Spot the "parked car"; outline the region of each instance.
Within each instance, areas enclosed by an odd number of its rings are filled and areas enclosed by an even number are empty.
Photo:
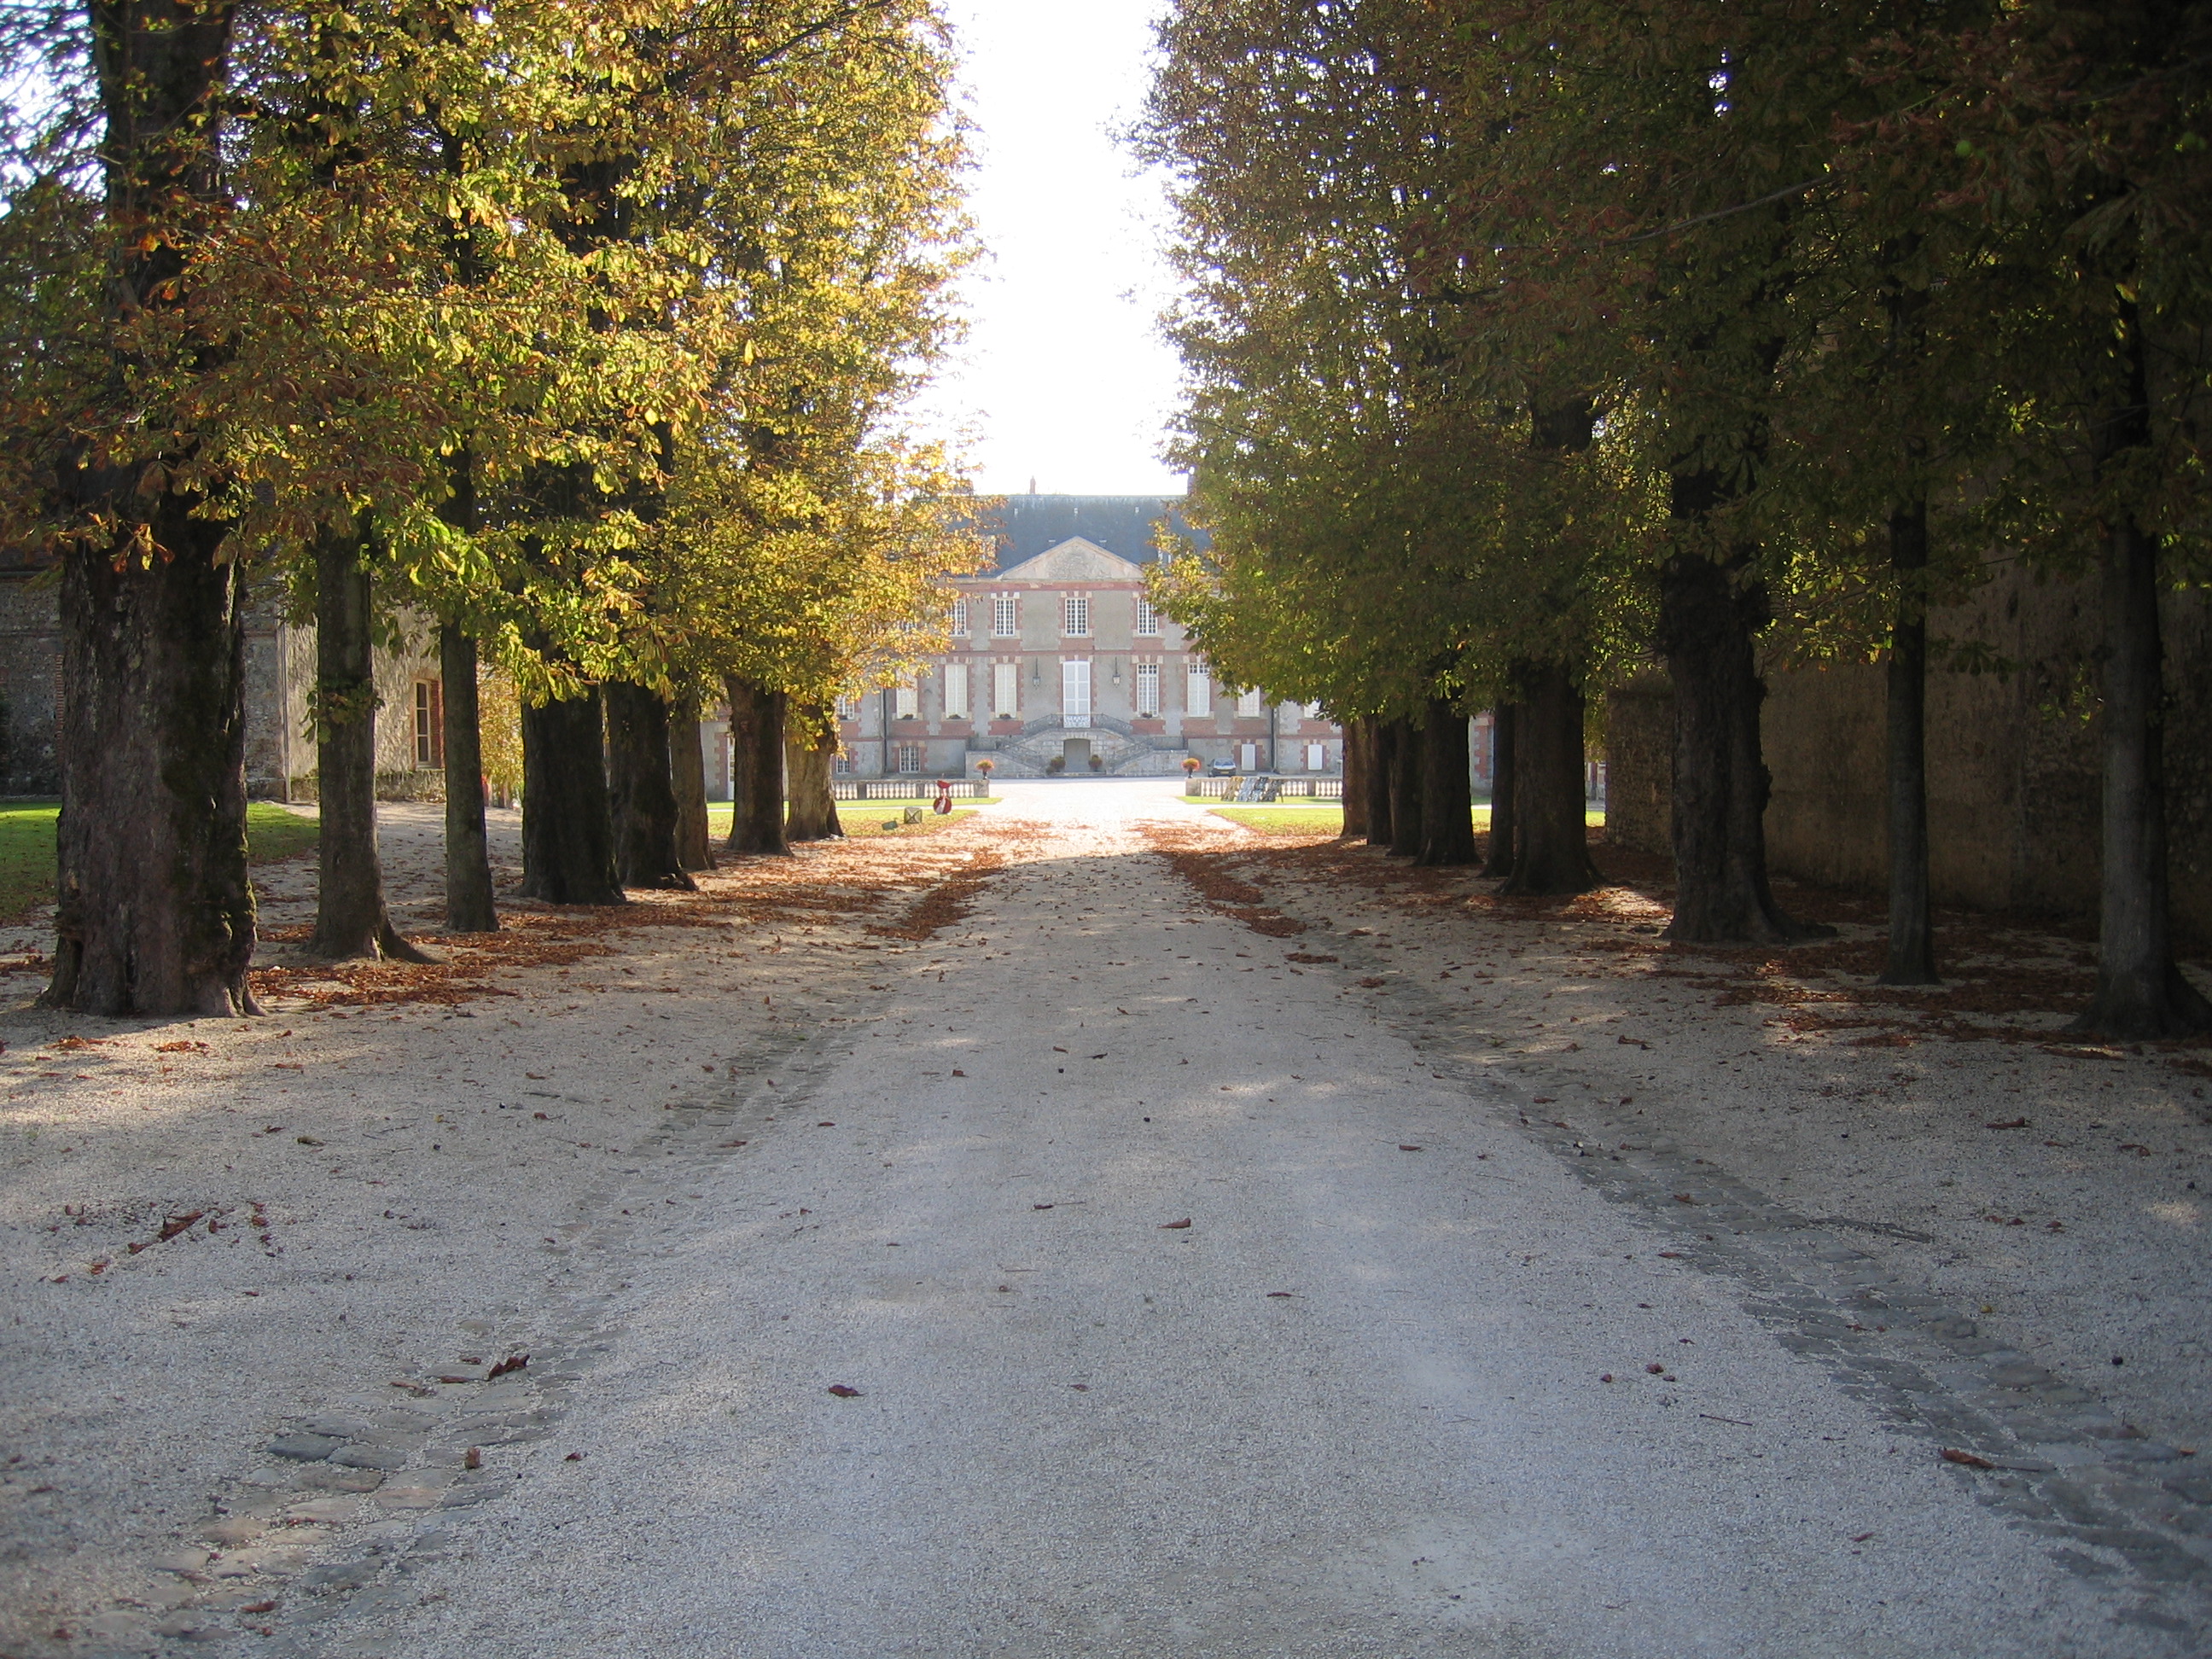
[[[1234,775],[1237,769],[1235,763],[1228,759],[1217,759],[1210,763],[1208,769],[1212,775]]]

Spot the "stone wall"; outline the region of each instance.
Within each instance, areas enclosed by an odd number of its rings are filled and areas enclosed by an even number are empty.
[[[2014,573],[1989,584],[1967,604],[1930,617],[1931,636],[1982,641],[2010,665],[2005,672],[1936,672],[1929,677],[1928,757],[1932,882],[1937,902],[2075,920],[2094,917],[2099,883],[2100,766],[2091,696],[2101,625],[2094,582],[2042,583]],[[1774,788],[1765,822],[1771,861],[1777,872],[1828,884],[1878,891],[1887,884],[1884,671],[1878,663],[1768,669],[1762,738]],[[2173,917],[2185,949],[2212,948],[2212,622],[2203,594],[2168,594],[2162,605],[2168,687],[2173,701],[2166,746]],[[1668,853],[1672,694],[1662,675],[1645,675],[1607,695],[1607,744],[1612,786],[1607,840],[1663,854]]]

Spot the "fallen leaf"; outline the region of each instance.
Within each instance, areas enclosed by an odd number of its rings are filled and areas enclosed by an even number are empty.
[[[494,1364],[488,1373],[487,1380],[495,1380],[500,1377],[526,1368],[530,1356],[526,1352],[513,1355]]]
[[[816,1127],[836,1127],[834,1121],[823,1121],[817,1123]]]
[[[1990,1130],[2008,1130],[2026,1128],[2030,1127],[2029,1120],[2023,1116],[2008,1121],[1986,1122],[1984,1127]]]
[[[580,1462],[584,1460],[585,1454],[580,1451],[568,1453],[562,1461],[568,1462]]]
[[[841,1383],[829,1386],[826,1392],[842,1400],[861,1396],[861,1391],[850,1386]]]
[[[1269,1298],[1285,1298],[1294,1297],[1296,1293],[1280,1291],[1265,1293]]]
[[[314,1137],[305,1135],[295,1136],[296,1144],[309,1146],[320,1146],[325,1143]]]
[[[1384,985],[1385,981],[1382,977],[1369,976],[1361,978],[1357,984],[1362,988],[1377,988]]]
[[[549,1114],[542,1110],[538,1110],[532,1113],[533,1119],[540,1121],[550,1121]]]
[[[1686,1193],[1678,1193],[1672,1195],[1675,1201],[1685,1204],[1694,1205],[1697,1201],[1692,1194]]]
[[[1996,1467],[1994,1463],[1970,1452],[1951,1448],[1943,1448],[1939,1454],[1943,1461],[1978,1470],[1992,1470]]]
[[[748,1144],[745,1140],[736,1140],[720,1144],[722,1149],[732,1149],[744,1146]]]
[[[951,1073],[951,1076],[964,1078],[966,1074],[963,1069],[955,1068]]]
[[[1401,1143],[1398,1146],[1398,1150],[1410,1152],[1423,1150],[1422,1146]]]
[[[238,1611],[250,1614],[264,1614],[274,1611],[278,1604],[275,1600],[270,1599],[244,1605]]]
[[[1856,1544],[1866,1542],[1871,1539],[1876,1534],[1872,1531],[1854,1536],[1849,1540]]]
[[[479,1469],[482,1466],[482,1453],[480,1449],[476,1447],[469,1447],[465,1455],[463,1466],[465,1469],[473,1470]]]
[[[1663,1374],[1665,1369],[1662,1364],[1654,1363],[1646,1365],[1645,1370],[1648,1373],[1656,1375]]]
[[[1036,1202],[1032,1205],[1033,1211],[1047,1211],[1054,1207],[1054,1204],[1048,1202]]]
[[[1194,1225],[1191,1218],[1186,1218],[1166,1224],[1162,1224],[1159,1230],[1188,1230]]]
[[[1612,1373],[1601,1374],[1600,1381],[1603,1383],[1611,1383],[1615,1380]]]
[[[1073,1391],[1085,1392],[1090,1391],[1089,1385],[1079,1383],[1070,1384]]]

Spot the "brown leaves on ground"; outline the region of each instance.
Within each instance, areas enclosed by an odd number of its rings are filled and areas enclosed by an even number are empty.
[[[1943,1448],[1940,1453],[1941,1458],[1947,1462],[1977,1470],[1993,1470],[1997,1467],[1994,1462],[1967,1451],[1952,1448]]]
[[[832,1395],[842,1399],[862,1397],[862,1391],[851,1386],[840,1383],[829,1386],[825,1391]]]
[[[519,993],[495,981],[499,975],[621,954],[636,933],[665,927],[716,929],[757,923],[877,915],[906,896],[918,895],[893,921],[869,926],[871,933],[920,941],[967,915],[982,885],[1030,832],[1018,824],[963,825],[923,841],[838,841],[805,844],[787,858],[738,858],[697,874],[696,893],[635,892],[623,906],[552,907],[529,901],[505,901],[496,933],[436,937],[443,959],[423,965],[388,961],[338,963],[283,962],[256,969],[248,977],[258,997],[301,1000],[315,1008],[458,1004]],[[313,931],[302,926],[266,931],[265,943],[299,944]],[[92,1047],[92,1040],[64,1038],[52,1047]]]

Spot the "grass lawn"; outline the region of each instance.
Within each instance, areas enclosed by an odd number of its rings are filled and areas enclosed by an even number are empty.
[[[998,797],[965,799],[949,814],[940,816],[927,811],[934,797],[915,799],[837,802],[840,824],[848,837],[863,837],[896,834],[912,835],[941,828],[972,815],[975,806],[996,803]],[[726,802],[708,804],[709,835],[718,842],[730,832],[733,808]],[[924,809],[924,820],[920,825],[908,825],[899,821],[908,805]]]
[[[0,918],[15,919],[31,907],[52,898],[56,855],[55,827],[59,803],[46,801],[0,804]],[[299,816],[272,802],[256,801],[248,803],[249,858],[252,863],[270,863],[314,849],[319,837],[319,823]]]
[[[1284,804],[1263,805],[1226,806],[1212,809],[1212,815],[1267,834],[1307,834],[1334,836],[1342,832],[1341,803],[1328,801],[1308,805]],[[1483,803],[1472,807],[1473,822],[1478,833],[1488,833],[1492,807]],[[1606,818],[1602,809],[1586,811],[1586,822],[1591,828],[1602,827]]]

